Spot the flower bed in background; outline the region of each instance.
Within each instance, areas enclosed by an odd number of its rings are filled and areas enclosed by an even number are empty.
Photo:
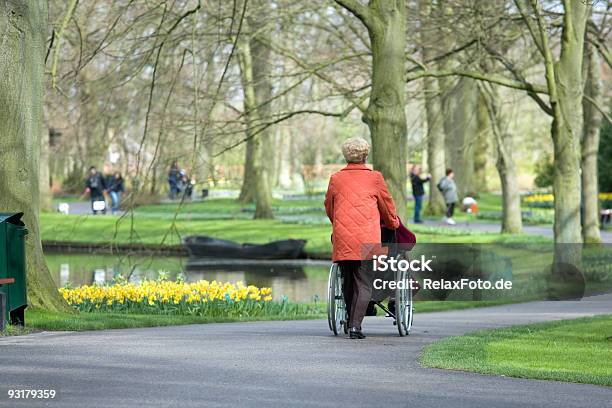
[[[543,208],[554,208],[554,194],[530,194],[526,195],[522,198],[524,205],[525,203],[528,207]],[[612,208],[612,193],[599,193],[599,199],[601,203],[602,208]]]
[[[105,286],[88,285],[75,288],[59,288],[60,293],[70,305],[83,312],[111,312],[145,314],[186,315],[197,316],[220,317],[291,316],[321,312],[315,307],[301,304],[289,303],[284,297],[282,301],[273,301],[271,288],[259,288],[252,285],[245,286],[241,281],[235,284],[226,282],[208,281],[204,280],[191,283],[166,281],[162,279],[157,281],[145,281],[139,284],[121,282]]]

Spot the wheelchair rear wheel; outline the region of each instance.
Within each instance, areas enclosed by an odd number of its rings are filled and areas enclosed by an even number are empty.
[[[346,308],[343,296],[342,287],[342,277],[340,268],[338,264],[335,263],[331,266],[328,281],[328,299],[327,308],[329,329],[337,336],[342,331],[347,332],[346,313]]]
[[[410,275],[405,271],[399,271],[397,281],[399,282],[403,281],[408,287],[397,288],[395,295],[395,315],[397,328],[400,336],[405,336],[409,335],[412,327],[413,317],[413,312],[412,289],[409,283]]]

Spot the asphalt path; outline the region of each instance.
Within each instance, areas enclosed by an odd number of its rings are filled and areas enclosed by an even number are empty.
[[[421,368],[418,363],[418,356],[424,346],[438,339],[480,329],[551,320],[574,318],[612,312],[612,296],[604,295],[577,302],[539,302],[446,312],[416,314],[413,332],[409,337],[400,338],[390,320],[382,317],[365,318],[364,331],[368,336],[364,341],[331,336],[325,320],[214,324],[73,333],[41,333],[0,339],[0,407],[268,407],[488,407],[612,407],[612,387],[480,375],[471,373]],[[16,401],[7,399],[7,389],[55,389],[58,397],[47,401]]]

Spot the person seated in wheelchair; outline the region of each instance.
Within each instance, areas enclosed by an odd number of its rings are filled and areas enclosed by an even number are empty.
[[[414,233],[404,226],[400,219],[399,226],[395,229],[386,228],[383,221],[381,219],[381,245],[386,255],[390,258],[392,257],[398,260],[403,259],[409,259],[408,255],[416,243],[416,237]],[[366,316],[377,316],[376,304],[385,311],[386,311],[390,317],[395,317],[395,291],[391,289],[379,289],[373,288],[372,300],[370,301],[366,312]],[[384,281],[396,280],[396,272],[390,269],[383,272],[379,272],[375,278],[380,278]],[[388,299],[388,304],[386,308],[380,303]],[[412,290],[413,296],[419,290],[417,282],[417,288]]]
[[[372,245],[381,245],[381,219],[387,229],[395,230],[400,224],[393,199],[380,172],[369,169],[365,164],[370,147],[367,141],[356,136],[343,142],[342,150],[347,166],[331,176],[325,199],[326,213],[332,224],[332,242],[333,248],[332,261],[339,263],[344,279],[344,296],[349,316],[349,339],[365,339],[361,325],[371,299],[373,277],[371,272],[372,258],[367,256],[368,251],[364,249]]]

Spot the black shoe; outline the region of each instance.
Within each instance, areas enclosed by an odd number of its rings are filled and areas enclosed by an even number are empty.
[[[354,327],[349,330],[349,338],[352,339],[365,339],[366,337],[360,330]]]

